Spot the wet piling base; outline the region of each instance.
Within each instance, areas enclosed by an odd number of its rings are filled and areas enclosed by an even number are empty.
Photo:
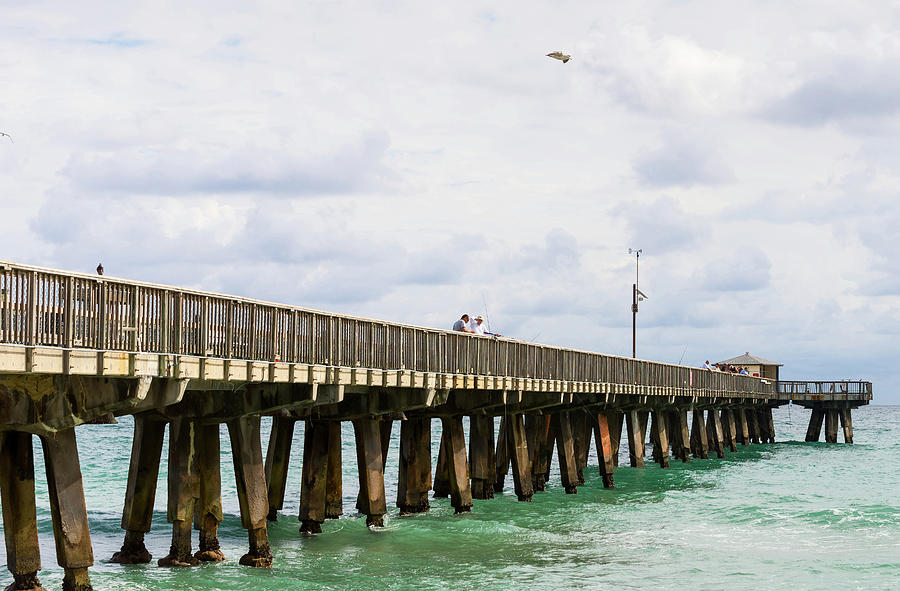
[[[470,419],[469,440],[469,469],[471,480],[471,493],[473,499],[485,500],[494,498],[494,486],[496,478],[496,468],[494,434],[494,422],[493,417],[486,415],[471,415]]]
[[[357,502],[357,508],[360,513],[366,516],[366,523],[368,527],[384,527],[384,516],[387,512],[384,485],[384,462],[382,454],[382,447],[380,426],[375,418],[368,417],[353,420],[353,424],[356,442],[357,457],[360,491]]]
[[[853,432],[851,410],[854,406],[850,403],[842,401],[834,401],[832,402],[818,402],[808,405],[812,410],[805,440],[810,443],[819,441],[824,422],[826,443],[837,443],[839,422],[843,430],[844,442],[853,444]]]
[[[429,510],[428,492],[431,488],[431,418],[412,418],[401,422],[400,439],[400,460],[398,474],[397,506],[400,510],[400,515],[423,513]]]

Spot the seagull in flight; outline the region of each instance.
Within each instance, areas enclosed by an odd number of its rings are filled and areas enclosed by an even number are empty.
[[[0,136],[4,136],[8,138],[9,138],[10,141],[14,143],[11,136],[9,134],[2,132],[0,132]]]
[[[554,51],[554,52],[547,54],[547,56],[561,61],[564,63],[568,62],[571,58],[571,56],[563,53],[559,51]]]

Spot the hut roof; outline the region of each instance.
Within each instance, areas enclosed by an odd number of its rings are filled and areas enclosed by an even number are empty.
[[[745,352],[745,354],[719,362],[720,364],[735,365],[750,365],[773,366],[783,366],[783,364],[765,359],[751,354],[749,352]]]

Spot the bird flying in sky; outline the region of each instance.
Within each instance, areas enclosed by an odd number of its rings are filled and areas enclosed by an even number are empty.
[[[0,136],[4,136],[8,138],[9,138],[10,141],[14,143],[10,135],[6,133],[2,132],[0,132]]]
[[[561,61],[564,63],[568,62],[571,58],[571,56],[563,53],[559,51],[554,51],[554,52],[547,54],[547,56]]]

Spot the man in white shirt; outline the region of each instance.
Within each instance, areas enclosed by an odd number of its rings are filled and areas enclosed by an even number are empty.
[[[483,316],[479,315],[475,317],[470,325],[470,327],[473,333],[479,335],[497,336],[501,336],[501,335],[493,333],[487,331],[484,324],[484,320]]]

